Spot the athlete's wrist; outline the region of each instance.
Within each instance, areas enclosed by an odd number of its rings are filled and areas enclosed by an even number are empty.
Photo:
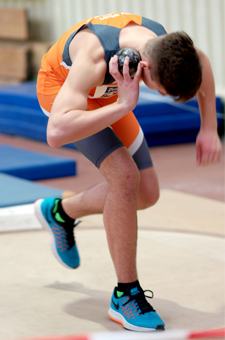
[[[132,108],[131,103],[128,102],[120,99],[119,97],[117,100],[117,104],[120,109],[121,110],[119,111],[124,113],[124,115],[128,113],[129,111],[133,110],[133,106]]]

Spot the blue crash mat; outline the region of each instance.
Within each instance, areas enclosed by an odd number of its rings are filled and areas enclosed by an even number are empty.
[[[39,105],[37,97],[36,88],[36,82],[27,82],[15,85],[0,86],[0,133],[22,136],[28,138],[46,142],[46,130],[48,118],[43,113]]]
[[[31,180],[37,180],[55,178],[67,176],[72,176],[76,175],[76,162],[72,159],[64,158],[36,152],[14,147],[8,145],[0,145],[0,172],[3,173],[21,178]]]
[[[61,197],[63,190],[53,188],[48,186],[42,185],[26,180],[4,174],[0,173],[0,207],[6,207],[25,204],[29,204],[34,203],[37,199],[41,198],[54,197]]]
[[[194,98],[185,104],[174,103],[172,99],[168,96],[164,97],[160,95],[157,91],[153,91],[144,86],[140,86],[140,93],[139,100],[134,112],[146,136],[149,146],[163,145],[188,142],[194,142],[200,126],[200,119],[197,101]],[[35,82],[29,82],[16,85],[6,86],[0,87],[0,133],[20,136],[46,142],[46,128],[48,119],[43,113],[39,106],[37,98]],[[217,113],[223,112],[222,103],[221,98],[217,97],[216,101]],[[218,118],[218,123],[219,131],[222,135],[224,129],[223,118]],[[73,143],[66,146],[74,147]]]
[[[157,91],[152,91],[145,86],[141,86],[138,104],[134,110],[134,113],[138,120],[140,125],[142,128],[149,146],[156,146],[172,144],[195,142],[200,126],[200,115],[197,100],[193,99],[183,104],[175,101],[169,96],[162,97]],[[223,110],[223,106],[221,98],[217,96],[216,101],[218,128],[219,134],[223,133],[224,129],[223,118],[224,120]]]

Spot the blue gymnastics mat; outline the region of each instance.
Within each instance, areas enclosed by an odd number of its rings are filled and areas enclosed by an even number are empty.
[[[183,104],[175,101],[169,96],[162,97],[157,91],[151,90],[145,86],[141,86],[138,104],[134,110],[134,113],[138,120],[142,128],[149,146],[156,146],[172,144],[195,142],[200,126],[200,115],[197,100],[193,99]],[[216,102],[218,129],[219,134],[224,134],[224,121],[223,104],[221,98],[217,96]]]
[[[29,204],[34,203],[37,199],[41,198],[54,197],[61,197],[63,190],[57,189],[47,186],[39,184],[26,180],[15,177],[1,173],[0,174],[0,208],[6,207],[25,204]]]
[[[31,180],[37,180],[70,176],[76,175],[76,162],[72,159],[64,158],[27,150],[6,145],[2,144],[0,147],[0,172],[3,173],[21,178]]]
[[[149,146],[153,146],[191,142],[195,142],[196,137],[200,126],[200,119],[197,101],[193,99],[184,104],[176,103],[169,96],[163,97],[157,91],[153,91],[144,86],[140,86],[140,93],[139,100],[134,112],[145,134]],[[46,128],[48,119],[43,113],[39,106],[36,93],[36,82],[28,82],[17,85],[6,86],[0,87],[0,133],[20,136],[46,142]],[[223,110],[223,104],[221,98],[217,97],[216,102],[217,112],[221,114],[218,118],[219,133],[222,134],[224,130],[224,125],[223,121],[224,117],[221,118]],[[68,144],[69,147],[75,148],[73,144]]]
[[[36,82],[27,82],[20,84],[16,85],[2,86],[0,88],[0,133],[15,135],[46,142],[46,130],[48,118],[45,115],[40,108],[37,98],[36,89]]]

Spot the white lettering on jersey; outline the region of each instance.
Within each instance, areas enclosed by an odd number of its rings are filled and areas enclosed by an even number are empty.
[[[100,98],[108,98],[113,96],[117,94],[117,85],[110,84],[109,86],[105,85],[97,87],[96,88],[94,95],[92,96],[89,95],[88,97],[91,99]]]
[[[124,15],[131,15],[131,13],[112,13],[108,14],[104,16],[98,16],[92,17],[87,20],[87,23],[91,21],[91,20],[95,18],[99,18],[101,20],[105,20],[109,18],[114,18],[120,16],[121,14]]]

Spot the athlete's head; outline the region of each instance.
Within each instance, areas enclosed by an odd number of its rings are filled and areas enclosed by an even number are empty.
[[[146,45],[144,50],[144,54],[151,64],[150,71],[151,78],[165,89],[167,93],[173,97],[177,101],[185,102],[195,96],[200,87],[202,80],[202,66],[200,58],[194,46],[191,38],[184,32],[175,32],[152,39],[149,40]]]

